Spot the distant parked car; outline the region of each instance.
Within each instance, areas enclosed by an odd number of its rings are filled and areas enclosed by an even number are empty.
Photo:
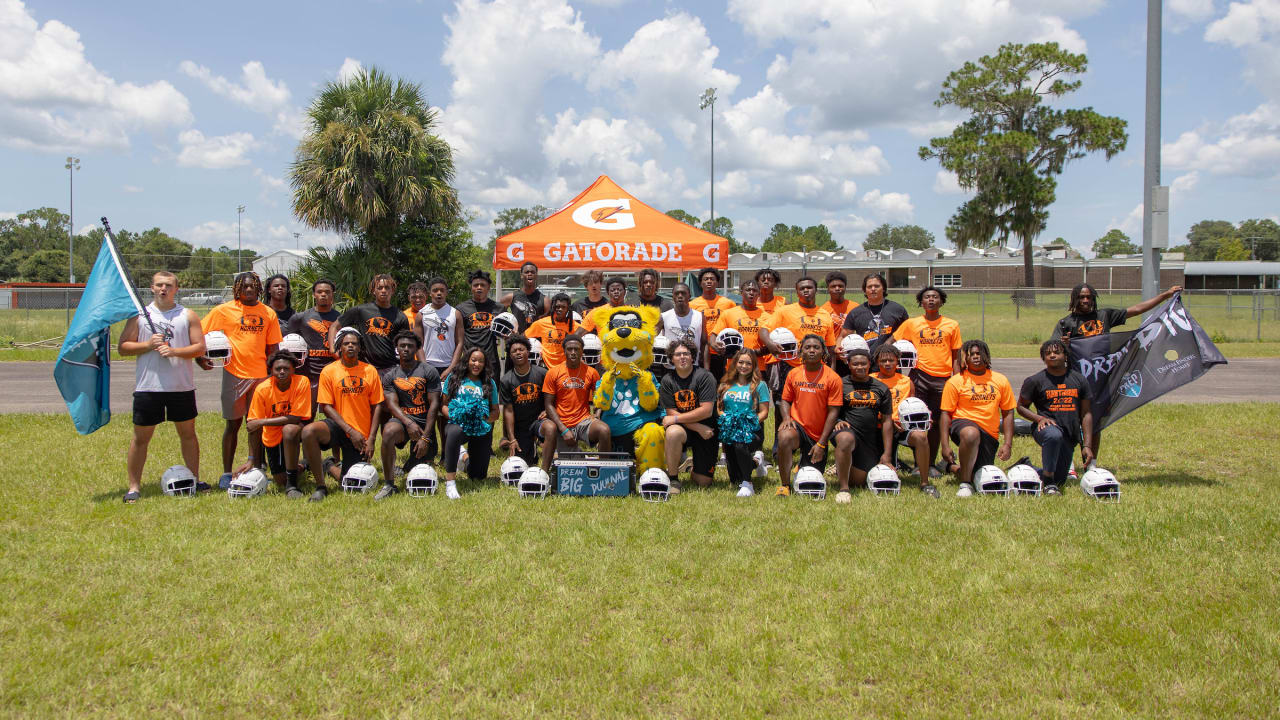
[[[207,293],[202,292],[198,293],[194,293],[181,299],[182,304],[189,307],[210,306],[217,305],[223,302],[221,295],[217,293]]]

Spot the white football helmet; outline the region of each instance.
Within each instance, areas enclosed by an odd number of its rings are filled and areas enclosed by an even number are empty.
[[[405,483],[406,491],[410,496],[419,497],[434,495],[438,487],[438,474],[434,467],[425,462],[421,462],[410,469],[406,476]]]
[[[500,474],[501,482],[505,485],[514,487],[518,482],[520,478],[528,468],[528,464],[523,458],[516,456],[512,456],[504,460],[500,469]]]
[[[353,465],[341,479],[340,486],[344,493],[367,493],[378,483],[379,475],[377,468],[371,464],[364,461]]]
[[[510,312],[501,312],[492,319],[490,326],[490,331],[502,339],[506,339],[515,333],[518,327],[518,322],[514,314]]]
[[[654,339],[652,348],[653,356],[652,364],[666,368],[673,368],[668,353],[670,342],[668,337],[664,334],[659,334]]]
[[[773,330],[770,334],[770,338],[774,344],[780,347],[776,357],[780,360],[793,360],[797,359],[799,355],[798,351],[799,345],[792,331],[785,327],[781,327]]]
[[[1080,484],[1082,491],[1088,496],[1104,501],[1118,502],[1121,494],[1119,482],[1111,472],[1102,468],[1092,467],[1080,476]]]
[[[544,469],[536,465],[527,469],[520,477],[517,484],[518,493],[522,497],[530,497],[543,498],[549,494],[551,485],[551,478]]]
[[[571,316],[574,325],[580,325],[583,320],[582,315],[576,311],[572,311]]]
[[[184,465],[176,465],[170,467],[163,472],[161,479],[161,487],[164,494],[172,496],[195,496],[197,484],[195,475]]]
[[[986,465],[974,472],[974,484],[977,491],[983,494],[1010,495],[1010,483],[1004,472],[997,465]]]
[[[900,495],[901,482],[895,469],[889,465],[878,464],[868,471],[866,478],[867,487],[874,495]]]
[[[930,410],[922,399],[914,397],[909,397],[901,400],[898,407],[899,415],[899,421],[904,430],[926,432],[930,429],[932,420]]]
[[[351,326],[344,326],[338,330],[334,337],[334,343],[333,352],[338,353],[340,349],[341,341],[346,334],[353,333],[361,337],[361,342],[363,347],[363,337],[357,329]]]
[[[861,336],[854,334],[848,334],[840,342],[839,350],[841,356],[847,360],[848,355],[851,351],[859,349],[869,352],[869,345]]]
[[[894,347],[898,349],[900,354],[899,365],[899,371],[905,374],[910,372],[916,366],[917,356],[916,348],[910,341],[904,340],[899,340],[893,343]]]
[[[733,328],[726,328],[721,330],[717,337],[719,342],[723,345],[726,356],[731,356],[744,347],[742,335],[739,331]]]
[[[214,367],[224,367],[230,358],[232,350],[229,340],[223,332],[215,330],[204,333],[204,339],[206,346],[205,355],[211,362]]]
[[[587,365],[600,365],[603,347],[600,338],[594,334],[587,334],[582,337],[583,344],[582,357],[582,362]]]
[[[827,484],[822,472],[813,466],[806,466],[799,469],[796,473],[793,480],[793,489],[796,494],[810,497],[815,500],[822,500],[826,497]]]
[[[669,477],[662,469],[654,467],[645,471],[637,481],[636,489],[641,498],[649,502],[663,502],[669,499],[671,486]]]
[[[1033,467],[1025,463],[1016,465],[1009,469],[1007,475],[1013,495],[1042,495],[1043,483],[1039,472]]]
[[[231,479],[227,492],[229,497],[235,498],[240,497],[251,497],[264,494],[270,482],[268,476],[259,468],[253,468]]]
[[[540,340],[536,338],[529,338],[529,360],[532,365],[542,365],[542,344]]]
[[[293,355],[296,367],[302,367],[305,363],[309,353],[309,348],[304,338],[300,334],[292,333],[284,336],[279,345],[279,349],[286,351]]]

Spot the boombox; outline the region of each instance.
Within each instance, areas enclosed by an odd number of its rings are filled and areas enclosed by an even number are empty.
[[[634,475],[634,460],[628,453],[616,452],[561,452],[553,464],[556,491],[559,495],[624,497],[629,494]]]

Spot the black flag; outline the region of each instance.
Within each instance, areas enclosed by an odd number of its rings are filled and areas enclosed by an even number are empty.
[[[1090,386],[1095,429],[1105,428],[1130,412],[1164,394],[1196,379],[1213,367],[1228,362],[1182,304],[1179,293],[1154,310],[1137,330],[1073,339],[1068,343],[1071,363],[1084,377]]]

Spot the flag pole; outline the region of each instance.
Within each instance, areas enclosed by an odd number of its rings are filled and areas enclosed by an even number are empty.
[[[116,239],[110,227],[108,218],[104,216],[99,219],[104,227],[106,236],[103,242],[107,242],[114,262],[121,275],[126,281],[127,288],[139,314],[145,318],[153,335],[157,332],[156,328],[146,309],[142,304],[136,292],[136,285],[127,268],[122,262],[118,252]]]

